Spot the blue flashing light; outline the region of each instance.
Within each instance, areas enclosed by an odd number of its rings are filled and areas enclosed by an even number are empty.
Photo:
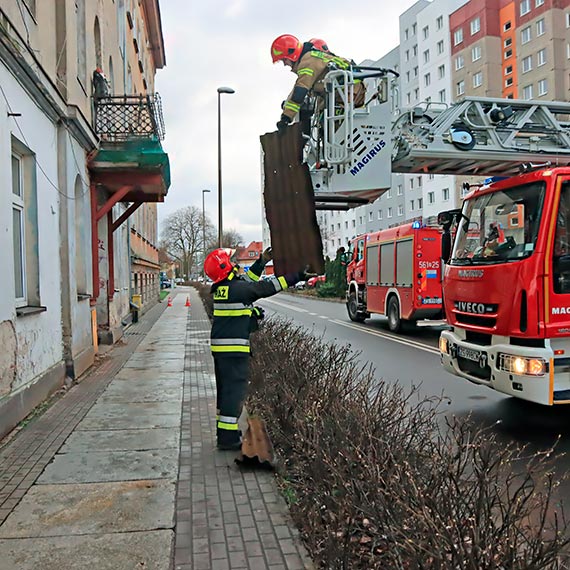
[[[507,179],[509,177],[494,176],[492,177],[486,178],[484,181],[484,185],[489,185],[499,181]]]
[[[412,224],[412,229],[421,229],[422,225],[423,224],[419,221],[414,221]]]

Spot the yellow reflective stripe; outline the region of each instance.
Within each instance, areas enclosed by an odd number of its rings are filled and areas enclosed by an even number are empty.
[[[235,275],[232,270],[232,272],[228,275],[227,279],[228,281],[233,279]]]
[[[242,309],[238,310],[226,309],[215,309],[213,313],[214,316],[238,317],[243,316],[251,316],[252,312],[252,309]]]
[[[274,48],[273,49],[273,54],[277,56],[278,55],[282,55],[283,53],[283,52],[278,50]]]
[[[211,345],[211,352],[234,352],[249,353],[250,351],[250,346],[228,345],[227,346],[221,345]]]
[[[289,109],[295,111],[295,112],[299,111],[300,107],[300,105],[289,101],[287,101],[284,106],[285,109]]]
[[[246,276],[250,278],[251,280],[257,282],[261,278],[252,271],[248,271],[246,274]]]
[[[224,422],[218,421],[217,424],[217,428],[220,429],[228,430],[233,431],[238,431],[239,427],[237,423],[233,424],[226,423]]]
[[[285,277],[281,276],[277,278],[279,279],[278,280],[283,289],[287,289],[288,287],[287,281],[286,281]]]
[[[297,71],[297,75],[306,75],[313,76],[314,74],[314,70],[310,68],[302,68]]]

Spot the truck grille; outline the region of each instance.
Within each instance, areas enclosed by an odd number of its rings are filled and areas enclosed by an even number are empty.
[[[484,380],[490,380],[491,376],[491,367],[487,364],[482,369],[478,363],[468,359],[458,356],[457,359],[457,363],[461,371],[466,373],[477,378]]]
[[[491,317],[480,315],[470,315],[462,313],[456,313],[455,316],[458,323],[469,325],[477,326],[487,328],[495,328],[497,320],[496,317]]]

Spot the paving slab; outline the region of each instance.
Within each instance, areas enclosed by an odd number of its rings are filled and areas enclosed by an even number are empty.
[[[109,402],[101,403],[96,403],[86,415],[85,419],[99,419],[104,421],[113,419],[117,417],[125,416],[129,417],[131,416],[173,414],[180,415],[181,406],[180,402],[176,403],[159,401],[154,402],[131,402],[114,404]]]
[[[183,360],[168,360],[162,361],[158,355],[154,359],[140,360],[130,360],[124,365],[123,369],[127,369],[130,368],[149,374],[149,369],[153,368],[161,373],[166,372],[178,373],[182,374],[183,368]]]
[[[177,479],[179,449],[163,449],[163,450],[103,452],[92,452],[57,454],[36,482],[36,484],[75,483],[126,481],[148,479]]]
[[[0,528],[0,538],[22,538],[92,534],[100,534],[174,528],[175,482],[165,480],[141,480],[109,483],[57,485],[39,485],[32,488]]]
[[[135,381],[150,380],[158,382],[163,381],[177,382],[182,383],[183,379],[183,373],[177,370],[173,371],[157,370],[142,370],[138,368],[127,368],[123,367],[117,374],[114,379],[114,381],[119,380],[126,380]]]
[[[78,424],[76,430],[111,430],[164,428],[175,427],[179,425],[180,421],[180,413],[176,414],[150,414],[142,416],[116,416],[111,418],[103,419],[95,416],[87,417]]]
[[[162,530],[158,531],[60,537],[20,539],[0,539],[0,570],[84,570],[88,569],[101,570],[169,570],[174,534],[171,530]]]
[[[99,399],[98,402],[121,403],[134,402],[173,402],[171,403],[181,402],[182,398],[182,387],[170,386],[161,389],[157,386],[149,385],[144,386],[137,385],[133,385],[123,382],[111,384]]]
[[[91,452],[133,450],[140,451],[158,449],[179,448],[180,428],[173,428],[119,430],[97,431],[77,431],[71,434],[58,453],[81,453],[87,450]]]

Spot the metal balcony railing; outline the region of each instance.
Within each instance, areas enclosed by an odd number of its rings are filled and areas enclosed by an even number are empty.
[[[134,95],[94,97],[94,121],[95,131],[102,141],[109,142],[124,142],[132,140],[164,140],[165,130],[160,95],[156,93],[151,95]]]

